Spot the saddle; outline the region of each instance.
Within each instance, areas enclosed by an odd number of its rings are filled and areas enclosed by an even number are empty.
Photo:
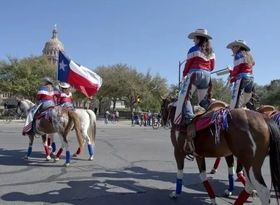
[[[259,107],[259,109],[258,107],[256,111],[267,115],[269,118],[277,112],[276,108],[274,106],[270,105],[263,105]]]
[[[219,100],[214,100],[216,101],[211,102],[209,106],[208,106],[206,110],[203,108],[198,110],[198,112],[195,112],[195,116],[193,120],[194,121],[198,119],[198,118],[210,116],[208,115],[215,111],[219,110],[228,106],[228,104],[224,102]]]
[[[199,156],[195,151],[194,142],[193,144],[193,139],[196,135],[196,132],[200,130],[204,129],[209,126],[212,122],[212,118],[213,112],[217,111],[228,106],[229,105],[222,101],[213,101],[208,107],[207,109],[203,111],[202,109],[195,113],[195,116],[191,123],[187,126],[187,131],[186,129],[187,134],[186,139],[186,151],[187,155]]]

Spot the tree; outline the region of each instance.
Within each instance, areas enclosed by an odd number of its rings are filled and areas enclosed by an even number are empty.
[[[103,84],[97,96],[100,99],[107,97],[113,102],[113,109],[115,109],[115,104],[118,99],[124,100],[126,105],[129,107],[131,112],[137,107],[140,107],[145,110],[149,110],[149,106],[155,111],[159,111],[161,101],[160,97],[163,93],[167,92],[166,80],[161,78],[158,74],[154,77],[150,75],[150,73],[145,74],[139,73],[135,69],[124,64],[118,64],[111,66],[100,66],[94,71],[101,76],[103,80]],[[137,102],[137,97],[141,98],[141,102]]]
[[[269,85],[265,85],[264,87],[259,86],[257,90],[256,88],[257,96],[259,96],[259,104],[262,105],[266,105],[264,104],[271,105],[278,107],[280,104],[280,80],[272,80]]]
[[[45,76],[49,76],[53,78],[55,77],[55,70],[53,65],[44,57],[28,57],[20,60],[13,58],[9,58],[9,63],[3,62],[0,65],[0,86],[1,92],[11,93],[14,95],[19,94],[29,99],[34,99],[38,88],[41,83],[41,79]]]

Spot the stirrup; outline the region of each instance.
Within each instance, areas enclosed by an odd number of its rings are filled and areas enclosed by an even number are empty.
[[[194,155],[190,153],[186,154],[186,157],[185,158],[190,161],[194,161]]]
[[[189,159],[187,160],[193,161],[194,159],[194,157],[199,157],[199,155],[195,152],[195,148],[193,142],[193,140],[188,141],[187,139],[187,144],[186,155],[186,159]]]

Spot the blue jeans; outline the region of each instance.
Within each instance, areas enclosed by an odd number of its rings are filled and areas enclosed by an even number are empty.
[[[197,90],[198,96],[198,103],[199,103],[204,99],[207,94],[210,81],[211,77],[211,73],[208,71],[195,69],[191,69],[189,74],[185,77],[184,82],[181,89],[180,94],[186,92],[185,98],[185,102],[183,108],[183,113],[184,117],[191,120],[194,116],[192,105],[190,101],[194,92]]]
[[[43,101],[42,104],[41,109],[45,110],[46,109],[49,107],[55,106],[55,105],[54,101],[50,100],[46,101]]]
[[[64,102],[66,103],[60,104],[61,107],[68,108],[72,108],[73,110],[74,107],[72,103],[70,102]]]

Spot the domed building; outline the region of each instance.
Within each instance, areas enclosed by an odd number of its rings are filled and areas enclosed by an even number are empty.
[[[64,47],[62,43],[58,38],[58,34],[57,27],[55,24],[52,34],[53,34],[51,39],[45,43],[45,45],[43,51],[43,55],[46,56],[47,56],[51,63],[56,64],[58,60],[58,54],[59,50],[64,51]]]

